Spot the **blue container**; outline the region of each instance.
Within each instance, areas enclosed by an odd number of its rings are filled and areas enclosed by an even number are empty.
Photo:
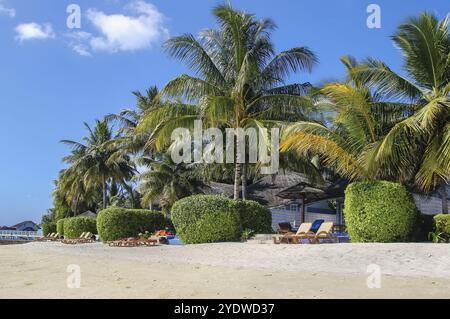
[[[169,245],[183,245],[183,244],[180,238],[176,236],[172,237],[174,238],[168,238],[169,240]]]

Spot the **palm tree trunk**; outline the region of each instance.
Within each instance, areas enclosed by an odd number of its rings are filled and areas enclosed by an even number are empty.
[[[103,209],[106,209],[107,207],[107,192],[106,179],[105,175],[102,175],[102,185],[103,205]]]
[[[245,163],[243,164],[242,165],[242,199],[245,200],[247,199],[247,164]]]
[[[449,213],[448,206],[448,198],[447,187],[446,183],[442,183],[444,184],[440,187],[439,192],[441,196],[442,202],[442,214],[447,214]]]
[[[238,136],[235,136],[235,144],[234,142],[235,150],[235,157],[234,155],[235,161],[235,167],[234,188],[234,200],[239,200],[240,196],[240,186],[242,182],[242,165],[239,160],[238,154],[240,145]]]
[[[241,168],[242,168],[241,164],[236,162],[235,167],[235,171],[234,190],[234,200],[239,200],[240,196],[241,174]]]

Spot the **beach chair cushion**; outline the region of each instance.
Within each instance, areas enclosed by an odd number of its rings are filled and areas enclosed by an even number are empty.
[[[290,223],[288,222],[282,222],[278,224],[279,228],[279,232],[281,233],[285,233],[292,232],[292,227]]]
[[[315,220],[312,225],[311,230],[311,231],[316,233],[324,222],[326,221],[322,219],[318,219],[320,220]]]

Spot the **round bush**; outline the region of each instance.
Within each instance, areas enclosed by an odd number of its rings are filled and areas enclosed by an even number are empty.
[[[347,188],[345,195],[345,206],[344,213],[348,231],[352,242],[395,242],[407,240],[414,227],[418,213],[417,208],[411,194],[407,191],[405,187],[399,184],[385,181],[367,181],[350,184]]]
[[[58,235],[64,236],[64,223],[66,219],[66,218],[62,219],[61,219],[57,221],[56,226],[56,232],[60,234]]]
[[[236,207],[235,202],[225,197],[217,196],[211,196],[197,195],[191,197],[185,198],[175,203],[172,209],[171,218],[177,232],[183,242],[187,244],[212,243],[216,242],[237,241],[242,233],[242,229],[239,212]]]
[[[450,215],[439,214],[434,216],[434,220],[435,224],[436,232],[450,235]]]
[[[250,201],[236,201],[234,202],[239,213],[241,220],[242,230],[249,229],[256,233],[263,233],[265,234],[273,232],[272,227],[272,215],[269,209],[254,201]]]
[[[93,234],[97,234],[96,219],[91,217],[76,217],[70,218],[65,219],[64,224],[64,236],[70,238],[76,238],[80,236],[83,232],[89,232]]]
[[[102,210],[97,217],[97,226],[98,232],[102,241],[106,242],[129,237],[135,237],[140,233],[147,231],[152,233],[165,228],[166,224],[166,220],[164,216],[161,212],[146,210],[128,209],[112,207]]]
[[[44,236],[46,236],[52,233],[56,233],[57,232],[56,227],[56,223],[54,222],[46,222],[42,224],[42,231]]]

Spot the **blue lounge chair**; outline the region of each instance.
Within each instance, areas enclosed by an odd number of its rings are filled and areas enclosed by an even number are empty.
[[[315,220],[312,225],[311,230],[312,232],[316,233],[319,229],[321,225],[326,221],[322,219],[318,219],[320,220]]]

